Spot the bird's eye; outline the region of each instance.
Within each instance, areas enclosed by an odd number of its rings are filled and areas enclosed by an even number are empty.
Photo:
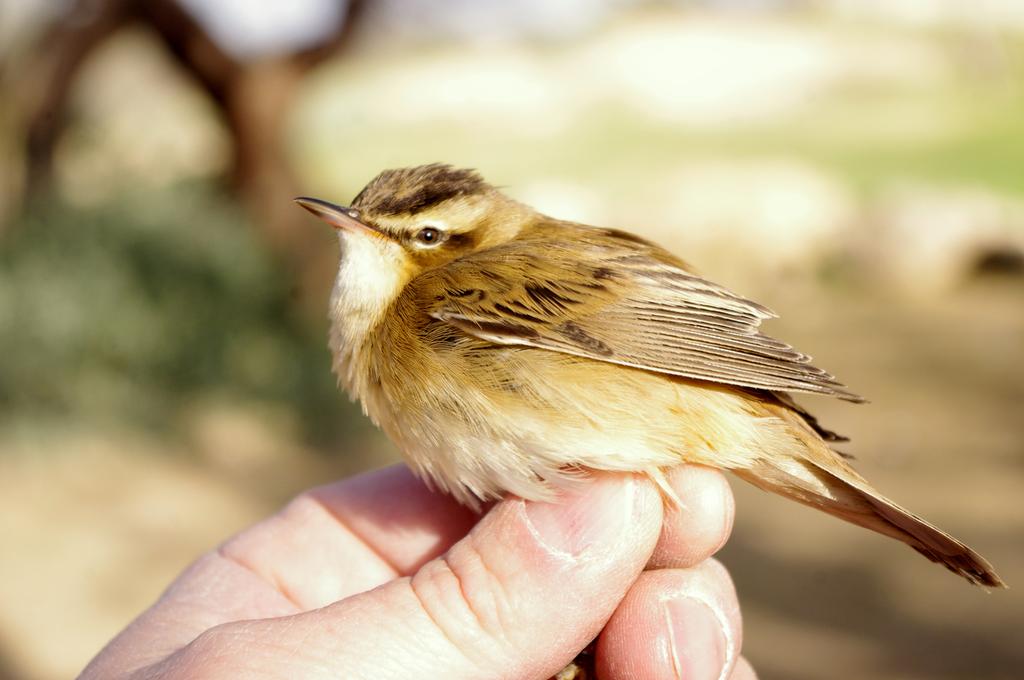
[[[439,229],[432,227],[423,227],[416,235],[416,240],[423,245],[435,245],[441,242],[442,238],[442,233]]]

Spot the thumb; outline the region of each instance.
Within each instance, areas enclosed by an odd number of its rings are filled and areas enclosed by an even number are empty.
[[[661,501],[651,485],[632,476],[595,475],[592,482],[578,486],[553,505],[512,499],[499,503],[465,538],[413,575],[317,610],[286,618],[232,623],[210,630],[180,652],[186,668],[236,674],[254,670],[263,678],[317,677],[432,678],[548,678],[563,667],[598,634],[650,557],[661,530]],[[217,668],[206,668],[205,658]]]

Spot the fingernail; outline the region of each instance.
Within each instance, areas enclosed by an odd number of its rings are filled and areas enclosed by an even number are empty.
[[[727,658],[728,645],[723,625],[708,604],[690,597],[682,597],[664,602],[671,652],[671,660],[676,677],[688,680],[718,680],[723,674]]]
[[[608,539],[620,533],[633,519],[635,512],[635,483],[632,477],[612,476],[602,476],[591,483],[567,489],[557,501],[551,503],[525,502],[525,514],[528,526],[538,541],[553,553],[574,558],[582,556],[592,547],[598,544],[608,544]]]

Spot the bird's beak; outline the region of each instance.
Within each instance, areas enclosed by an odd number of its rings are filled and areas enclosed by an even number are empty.
[[[362,232],[377,236],[382,236],[381,232],[375,228],[359,220],[359,211],[353,208],[341,206],[317,198],[305,197],[298,197],[293,200],[299,205],[336,229],[342,229],[355,232]]]

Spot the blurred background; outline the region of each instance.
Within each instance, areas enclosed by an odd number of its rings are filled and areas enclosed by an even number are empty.
[[[396,452],[335,389],[325,345],[325,303],[337,257],[334,235],[289,202],[307,193],[346,203],[381,168],[439,161],[478,168],[494,184],[556,216],[634,230],[682,254],[711,277],[782,312],[768,332],[792,342],[873,402],[864,406],[804,398],[827,425],[851,436],[858,467],[882,490],[978,548],[1017,589],[985,595],[897,544],[734,482],[739,508],[734,537],[723,553],[746,609],[746,652],[763,678],[1018,678],[1024,664],[1024,251],[1024,4],[1016,0],[963,3],[956,0],[565,0],[289,0],[0,0],[0,590],[0,679],[43,680],[72,676],[194,557],[309,486],[395,461]]]

